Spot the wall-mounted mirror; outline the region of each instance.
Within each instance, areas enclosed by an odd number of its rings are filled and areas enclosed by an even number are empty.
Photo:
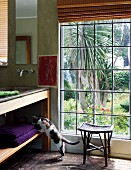
[[[31,36],[16,36],[16,64],[31,64]]]
[[[30,37],[30,62],[28,56],[26,52],[28,51],[27,47],[28,47],[26,43],[28,41],[16,41],[16,64],[37,64],[37,0],[16,0],[16,37]]]

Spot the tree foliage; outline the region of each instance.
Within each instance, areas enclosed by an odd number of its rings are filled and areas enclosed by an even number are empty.
[[[71,23],[65,28],[63,32],[64,38],[64,48],[63,52],[64,64],[64,69],[69,70],[64,73],[64,89],[70,90],[75,89],[83,92],[78,93],[65,91],[64,96],[65,101],[64,104],[66,109],[64,110],[67,111],[78,112],[80,107],[81,113],[87,112],[89,114],[83,115],[85,114],[79,114],[79,122],[86,121],[93,123],[92,121],[95,117],[96,122],[101,125],[104,124],[110,124],[112,121],[110,116],[107,115],[110,113],[103,112],[106,116],[100,115],[93,115],[93,113],[99,113],[100,107],[101,106],[110,108],[110,112],[114,109],[114,113],[119,113],[121,112],[125,114],[129,111],[129,99],[125,104],[120,98],[121,94],[118,96],[119,101],[118,106],[115,102],[114,108],[112,106],[110,94],[106,91],[118,91],[120,92],[129,91],[130,73],[128,69],[124,70],[124,66],[129,66],[129,60],[128,49],[130,28],[128,23],[117,23],[113,25],[113,32],[112,29],[112,24],[106,23],[105,25],[97,22],[94,26],[94,22],[87,23]],[[115,126],[115,133],[127,135],[129,127],[128,124],[128,117],[121,116],[117,116],[113,119]],[[75,129],[76,121],[75,115],[65,114],[65,125],[66,129]],[[81,106],[77,108],[78,110],[76,111],[76,101]],[[123,61],[123,65],[119,66],[119,61]],[[117,101],[118,99],[114,99]],[[97,91],[97,93],[94,92]]]

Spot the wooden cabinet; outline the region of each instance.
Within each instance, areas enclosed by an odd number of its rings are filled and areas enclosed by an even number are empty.
[[[50,94],[49,89],[44,89],[44,88],[42,89],[23,93],[22,95],[18,95],[18,96],[9,100],[8,99],[4,101],[0,101],[0,115],[6,114],[6,121],[8,124],[12,124],[13,122],[13,113],[18,109],[29,106],[29,105],[34,104],[37,102],[41,101],[41,116],[46,117],[50,119]],[[13,148],[0,149],[0,164],[10,157],[12,155],[35,139],[39,136],[42,135],[43,142],[42,143],[42,147],[43,151],[50,151],[50,140],[44,133],[42,134],[37,134],[22,144],[17,147]],[[19,114],[18,112],[17,114]]]

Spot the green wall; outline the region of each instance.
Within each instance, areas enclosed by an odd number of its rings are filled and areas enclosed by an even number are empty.
[[[38,0],[38,55],[49,55],[58,54],[58,28],[57,9],[57,0]],[[51,92],[51,118],[55,125],[58,125],[58,89],[57,87],[55,88],[50,88]]]
[[[37,73],[38,75],[38,65],[36,64],[24,65],[16,65],[15,62],[15,41],[16,29],[15,4],[15,0],[9,0],[9,49],[8,53],[9,53],[8,65],[5,67],[0,67],[0,87],[19,86],[37,86],[38,78]],[[58,29],[57,8],[57,0],[38,0],[38,7],[37,36],[38,34],[37,41],[37,55],[49,55],[58,54]],[[55,124],[57,125],[58,119],[58,99],[58,88],[56,87],[52,88],[50,88],[51,92],[51,117]],[[15,69],[34,69],[35,73],[31,74],[27,74],[25,73],[21,78]]]

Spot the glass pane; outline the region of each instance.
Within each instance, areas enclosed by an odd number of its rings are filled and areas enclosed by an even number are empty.
[[[96,115],[95,118],[95,122],[96,124],[101,126],[104,125],[110,125],[112,123],[111,118],[111,116],[107,115]]]
[[[65,22],[67,23],[63,23],[59,24],[62,26],[60,27],[67,26],[76,26],[78,24],[75,22]]]
[[[113,21],[111,20],[97,20],[99,21],[95,21],[95,23],[111,23]]]
[[[73,90],[76,89],[76,74],[75,76],[76,72],[77,71],[71,70],[62,70],[61,73],[61,79],[62,77],[64,81],[62,82],[61,83],[61,89],[63,89],[68,90],[66,89],[70,90],[69,89]]]
[[[61,69],[68,69],[69,67],[69,69],[73,68],[77,68],[77,49],[75,48],[61,48],[61,59],[60,66],[61,64]]]
[[[94,21],[86,21],[78,23],[81,25],[85,24],[89,25],[90,24],[94,24]]]
[[[114,71],[114,90],[116,90],[120,92],[129,92],[130,88],[129,90],[130,76],[130,72],[128,71],[124,71],[120,70],[122,71]]]
[[[61,104],[61,109],[60,107],[61,111],[62,112],[76,112],[76,92],[74,92],[62,91],[61,94],[61,102],[60,100]]]
[[[93,47],[94,45],[94,25],[79,25],[78,28],[78,46],[81,47]]]
[[[94,84],[95,80],[94,75],[94,71],[88,70],[78,70],[78,76],[77,85],[77,89],[86,90],[94,90]]]
[[[128,19],[114,19],[113,22],[130,22],[130,18],[126,18]]]
[[[112,44],[112,24],[100,24],[98,25],[97,23],[95,33],[96,40],[95,44],[99,46],[111,46]]]
[[[100,48],[96,48],[96,52],[95,55],[96,53],[95,60],[95,68],[100,69],[111,69],[112,67],[112,48],[106,47],[98,47]]]
[[[96,75],[97,75],[95,79],[95,82],[96,90],[111,90],[112,88],[112,70],[105,69],[103,70],[97,70]]]
[[[62,122],[64,126],[62,130],[70,132],[75,132],[76,128],[76,114],[71,113],[69,114],[63,113],[65,114],[60,115],[62,116],[62,119],[60,119],[64,122]]]
[[[113,136],[123,138],[129,138],[129,117],[119,116],[118,117],[114,117],[114,125]]]
[[[78,129],[83,122],[87,122],[92,124],[93,122],[93,115],[91,114],[77,114],[77,125]]]
[[[96,99],[96,114],[109,115],[113,114],[112,113],[112,95],[113,94],[104,92],[102,93],[101,91],[100,93],[96,93],[97,98]]]
[[[114,46],[128,46],[130,43],[130,23],[117,23],[119,24],[114,24],[113,29],[114,27],[113,33],[114,31],[113,35],[114,33],[114,41],[113,42]]]
[[[114,114],[117,115],[127,115],[125,116],[130,115],[129,109],[129,105],[130,101],[129,102],[130,96],[129,94],[119,93],[115,93],[114,96]]]
[[[77,45],[77,26],[73,25],[70,24],[70,25],[62,27],[61,28],[61,47],[76,47]]]
[[[92,95],[95,93],[85,92],[79,92],[77,96],[77,113],[92,113],[94,109],[94,104],[92,102],[94,96]]]
[[[77,102],[77,113],[86,113],[103,114],[110,115],[112,112],[112,95],[111,93],[103,92],[91,92],[93,93],[89,92],[80,92],[78,93]]]
[[[113,62],[114,68],[119,69],[129,69],[130,54],[130,47],[116,47],[118,48],[114,48]]]
[[[95,58],[94,57],[94,48],[90,48],[86,47],[88,48],[79,48],[78,51],[77,55],[78,59],[77,57],[78,63],[78,68],[83,69],[94,69]]]

